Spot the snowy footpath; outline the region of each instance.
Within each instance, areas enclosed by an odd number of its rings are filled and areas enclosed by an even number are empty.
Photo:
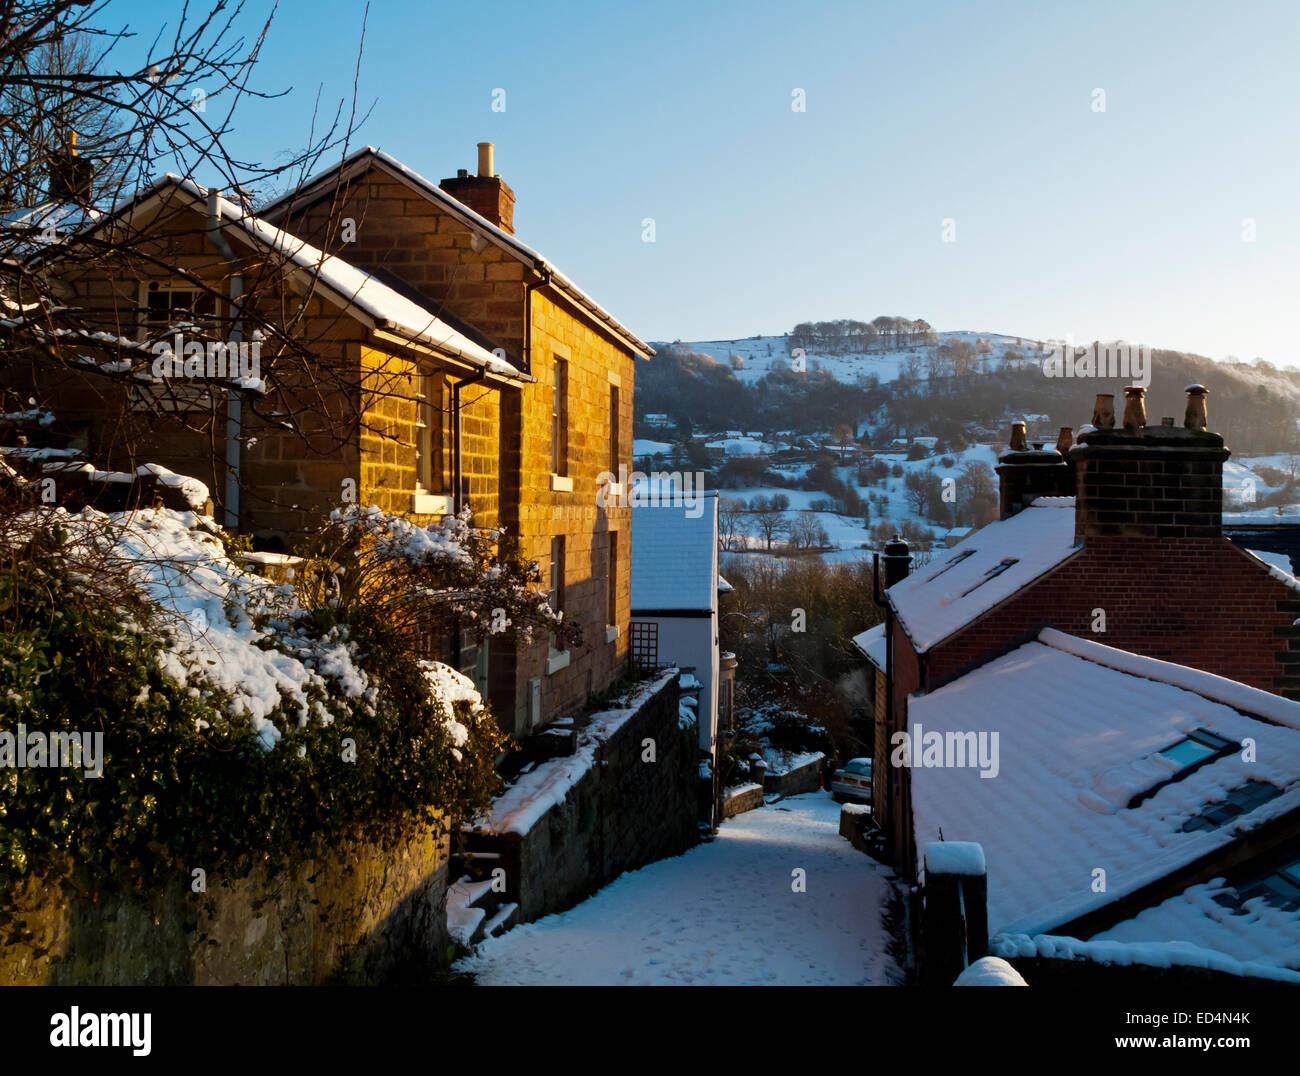
[[[624,875],[580,905],[486,941],[455,966],[483,985],[887,985],[901,982],[902,975],[888,951],[889,937],[881,920],[890,896],[889,872],[838,835],[839,806],[820,790],[757,809],[723,823],[715,841]]]

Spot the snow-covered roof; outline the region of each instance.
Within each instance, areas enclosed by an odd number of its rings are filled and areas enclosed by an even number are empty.
[[[1300,809],[1300,704],[1237,682],[1046,629],[1033,641],[930,693],[908,698],[909,732],[923,750],[929,733],[984,733],[997,776],[985,779],[977,766],[918,766],[912,770],[912,802],[918,853],[942,831],[944,839],[980,842],[987,856],[990,932],[1046,933],[1228,845],[1263,822]],[[1253,752],[1231,748],[1178,778],[1181,766],[1160,754],[1199,729],[1237,745],[1252,739]],[[1214,828],[1183,829],[1183,825],[1253,780],[1279,793]],[[1098,869],[1105,872],[1104,892],[1094,892]]]
[[[101,218],[102,212],[92,207],[72,203],[51,201],[28,207],[17,208],[0,216],[0,231],[5,231],[4,254],[19,257],[24,257],[50,244],[43,236],[52,234],[58,238],[75,232]]]
[[[549,275],[550,281],[625,341],[638,353],[648,358],[654,354],[653,349],[610,315],[557,268],[532,249],[443,190],[440,186],[376,147],[366,145],[338,164],[331,167],[263,207],[262,214],[269,217],[309,202],[319,193],[331,193],[340,177],[345,180],[363,171],[372,162],[398,180],[414,188],[447,211],[520,260]]]
[[[1076,551],[1073,498],[1041,498],[1017,514],[985,526],[890,588],[887,595],[916,651],[924,653],[1069,557]]]
[[[222,223],[238,229],[252,244],[282,256],[289,265],[318,284],[341,306],[364,317],[377,330],[386,330],[411,343],[426,346],[488,372],[520,380],[530,379],[512,364],[438,318],[416,302],[337,256],[329,255],[301,239],[273,225],[226,198],[216,198],[217,214]],[[148,202],[174,188],[195,201],[195,208],[205,212],[209,191],[188,179],[169,173],[121,203],[110,213],[82,229],[82,233],[103,226],[112,218],[139,212]]]
[[[1197,884],[1155,906],[1149,908],[1095,936],[1094,941],[1142,945],[1165,942],[1172,938],[1207,952],[1224,955],[1244,965],[1243,973],[1260,974],[1263,968],[1280,967],[1300,971],[1300,909],[1286,909],[1253,897],[1250,908],[1242,908],[1244,894],[1220,878],[1207,883]],[[1293,974],[1288,981],[1300,983],[1300,974]]]
[[[886,671],[886,650],[885,623],[882,622],[853,637],[852,642],[868,659],[874,666],[882,671]]]
[[[702,504],[678,506],[665,502],[635,505],[632,512],[631,583],[631,607],[634,615],[639,611],[661,610],[703,612],[717,608],[717,491],[698,493]]]

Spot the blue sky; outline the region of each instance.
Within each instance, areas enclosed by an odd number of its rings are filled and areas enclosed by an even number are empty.
[[[373,115],[359,134],[435,180],[475,166],[475,142],[495,142],[497,170],[515,190],[517,232],[645,339],[709,339],[788,331],[797,320],[896,314],[927,318],[935,327],[1078,339],[1115,338],[1214,355],[1300,364],[1293,318],[1300,279],[1298,4],[1289,3],[687,3],[440,4],[379,0],[371,8],[359,87]],[[237,135],[240,152],[268,160],[303,139],[317,90],[330,103],[350,93],[364,4],[353,0],[284,0],[265,51],[261,88],[294,88],[285,100],[250,104]],[[173,8],[125,0],[108,9],[144,31]],[[642,220],[655,220],[655,243],[642,242]],[[795,88],[806,92],[806,112],[791,110]],[[956,242],[942,242],[944,219],[955,221]],[[506,111],[490,109],[497,88],[506,90]],[[1095,89],[1105,90],[1105,112],[1093,111]],[[1254,242],[1242,240],[1245,220],[1254,221]]]

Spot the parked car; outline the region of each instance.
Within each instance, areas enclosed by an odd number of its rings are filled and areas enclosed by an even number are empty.
[[[830,790],[835,801],[840,803],[851,801],[870,804],[872,800],[872,758],[857,758],[849,761],[832,775]]]

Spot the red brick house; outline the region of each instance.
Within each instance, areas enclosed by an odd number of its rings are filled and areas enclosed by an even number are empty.
[[[887,761],[893,736],[906,730],[910,704],[1053,629],[1138,655],[1184,665],[1288,698],[1300,699],[1300,583],[1222,535],[1222,465],[1229,455],[1221,437],[1205,429],[1205,389],[1191,387],[1184,425],[1145,425],[1143,389],[1132,389],[1123,427],[1106,426],[1105,406],[1065,452],[1026,446],[1022,428],[999,463],[1002,516],[910,575],[905,546],[886,557],[887,621],[855,640],[876,667],[875,758]],[[873,792],[875,818],[895,859],[909,872],[916,870],[910,771],[878,761]]]

